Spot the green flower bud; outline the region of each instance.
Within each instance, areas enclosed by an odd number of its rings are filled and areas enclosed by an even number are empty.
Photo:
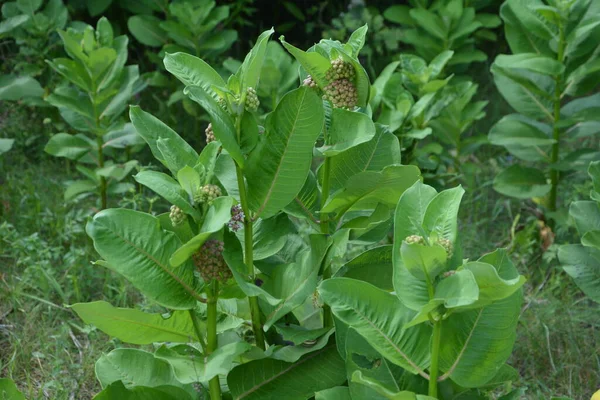
[[[421,245],[425,244],[425,241],[423,237],[418,235],[411,235],[407,237],[403,240],[408,244],[421,244]]]
[[[174,205],[172,205],[170,209],[169,217],[170,217],[171,222],[174,227],[179,225],[185,221],[186,217],[186,216],[180,208]]]
[[[200,188],[200,191],[196,195],[194,199],[195,203],[206,203],[210,206],[216,198],[222,196],[222,192],[219,186],[211,184],[208,184]]]
[[[208,240],[203,245],[198,252],[192,256],[193,261],[201,276],[205,282],[210,282],[213,278],[221,282],[225,282],[233,276],[225,261],[223,255],[224,245],[222,241],[216,240]]]
[[[323,98],[331,102],[334,107],[352,109],[357,105],[358,98],[358,94],[355,86],[352,82],[345,78],[343,78],[332,82],[324,88],[324,93]]]
[[[341,57],[331,61],[331,67],[326,73],[326,79],[329,81],[333,81],[343,79],[354,80],[356,73],[354,68],[351,63],[345,62]]]
[[[254,88],[250,87],[249,86],[246,93],[245,108],[247,111],[253,112],[257,111],[258,108],[260,104],[257,94]]]
[[[208,144],[216,140],[213,129],[212,130],[212,125],[210,122],[205,130],[206,142]]]

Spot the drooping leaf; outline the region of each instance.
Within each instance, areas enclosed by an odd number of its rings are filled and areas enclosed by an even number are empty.
[[[373,138],[376,132],[375,127],[370,117],[365,114],[350,111],[338,108],[334,108],[331,117],[331,124],[327,133],[330,141],[319,149],[325,156],[329,157],[337,155],[363,143],[367,142]]]
[[[546,178],[543,172],[535,168],[525,167],[517,164],[509,167],[496,176],[494,180],[494,189],[501,194],[521,199],[526,199],[534,197],[541,197],[545,195],[550,191],[551,187]]]
[[[571,245],[564,245],[559,248],[558,256],[563,268],[568,275],[572,277],[575,282],[584,293],[593,300],[600,303],[600,249],[573,244]]]

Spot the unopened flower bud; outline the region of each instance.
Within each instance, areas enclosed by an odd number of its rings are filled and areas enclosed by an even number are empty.
[[[248,111],[253,112],[257,111],[258,108],[260,104],[255,88],[249,87],[246,92],[245,109]]]
[[[416,235],[411,235],[407,237],[403,240],[408,244],[425,244],[424,238],[422,236]]]
[[[200,188],[202,189],[195,195],[194,200],[197,203],[206,203],[211,206],[214,200],[222,195],[222,192],[219,186],[211,184],[208,184]]]
[[[174,227],[183,223],[186,217],[186,216],[180,208],[174,205],[172,205],[170,209],[169,217],[170,217],[171,222]]]
[[[231,218],[228,224],[229,229],[233,232],[237,232],[242,227],[245,216],[245,215],[240,205],[234,205],[231,209]]]
[[[193,255],[193,261],[201,276],[204,281],[208,282],[215,279],[221,282],[225,282],[233,276],[223,257],[224,245],[222,241],[216,240],[208,240],[203,245],[198,252]]]
[[[212,123],[209,123],[206,129],[205,128],[206,143],[208,144],[216,140],[213,129],[212,128]]]

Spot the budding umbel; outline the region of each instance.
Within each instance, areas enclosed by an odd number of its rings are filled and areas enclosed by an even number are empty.
[[[234,205],[231,209],[231,218],[228,224],[229,229],[233,232],[237,232],[242,226],[245,216],[245,215],[240,205],[238,204],[239,205]]]
[[[216,140],[213,129],[212,128],[212,123],[209,123],[206,129],[205,128],[206,143],[208,144]]]
[[[203,245],[198,252],[193,255],[193,261],[201,276],[204,281],[208,282],[213,279],[224,282],[231,278],[232,274],[227,265],[223,257],[224,245],[222,241],[216,240],[209,240],[203,244]]]
[[[169,215],[171,222],[174,227],[179,225],[184,222],[184,221],[186,217],[182,210],[178,207],[174,205],[170,206],[170,211]]]
[[[451,258],[453,254],[453,246],[452,242],[448,239],[442,238],[438,238],[436,242],[445,249],[447,254],[448,258]],[[423,237],[418,235],[410,235],[403,240],[408,244],[418,244],[425,245],[425,241]]]
[[[219,186],[211,184],[206,185],[201,187],[200,191],[195,195],[194,201],[197,203],[206,203],[210,206],[214,200],[222,195],[222,192]]]
[[[245,109],[248,111],[253,112],[257,111],[260,104],[255,88],[249,87],[246,92]]]

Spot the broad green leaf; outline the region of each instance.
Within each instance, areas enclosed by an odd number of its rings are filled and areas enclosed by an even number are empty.
[[[231,218],[231,208],[235,199],[228,197],[220,197],[214,200],[207,213],[198,234],[175,251],[170,258],[170,265],[174,267],[178,267],[183,264],[214,234],[219,231],[228,223]]]
[[[86,232],[93,239],[95,248],[106,261],[100,264],[126,277],[135,287],[152,300],[164,306],[175,310],[194,308],[196,301],[196,284],[192,264],[188,263],[176,270],[172,269],[168,261],[172,254],[181,244],[179,240],[174,233],[162,230],[158,219],[148,214],[126,209],[108,209],[100,212],[87,224]]]
[[[160,47],[166,43],[166,36],[164,31],[160,26],[161,20],[151,15],[134,15],[129,18],[127,22],[128,29],[137,40],[144,45],[151,47]]]
[[[400,164],[401,158],[400,145],[397,137],[386,128],[380,124],[376,124],[376,133],[374,137],[368,141],[351,148],[346,151],[331,158],[330,163],[330,184],[332,192],[344,187],[349,178],[360,172],[369,171],[380,171],[389,165],[396,164]],[[318,170],[322,180],[323,169]]]
[[[11,379],[7,378],[0,378],[0,400],[26,400],[25,396],[20,392],[15,384]]]
[[[542,146],[554,144],[556,142],[552,137],[552,129],[549,125],[543,124],[525,117],[519,114],[511,114],[504,117],[493,126],[490,131],[488,137],[491,144],[502,146]]]
[[[0,36],[4,34],[8,33],[29,21],[30,16],[24,14],[20,14],[12,17],[7,18],[1,21],[0,22]]]
[[[194,400],[184,389],[170,385],[153,387],[141,386],[135,386],[130,388],[126,388],[121,380],[114,382],[108,386],[101,392],[94,397],[93,400],[114,400],[112,399],[126,400]]]
[[[286,323],[280,323],[274,325],[275,328],[285,341],[291,342],[296,346],[301,344],[307,341],[311,341],[317,339],[330,331],[331,329],[326,327],[318,329],[308,329],[298,325],[294,325]]]
[[[400,249],[402,260],[405,268],[416,278],[423,281],[431,282],[446,268],[447,254],[445,249],[437,243],[430,246],[416,243],[410,243],[403,242]]]
[[[365,114],[338,108],[333,108],[331,118],[331,124],[327,133],[329,142],[318,149],[327,157],[335,156],[356,146],[369,141],[373,138],[376,132],[375,127],[370,117]]]
[[[581,244],[585,246],[592,247],[596,247],[594,248],[600,249],[600,231],[588,231],[581,239]]]
[[[259,216],[266,218],[274,215],[291,202],[301,189],[310,168],[314,143],[322,129],[324,122],[324,113],[321,99],[311,90],[307,88],[300,88],[286,94],[280,102],[274,112],[267,117],[265,133],[247,161],[245,175],[248,180],[248,199],[252,210]]]
[[[317,235],[315,234],[310,236],[310,247],[298,255],[296,262],[289,264],[284,264],[277,267],[271,272],[271,278],[263,283],[263,288],[277,298],[281,299],[281,302],[272,308],[268,307],[265,313],[266,320],[264,324],[264,329],[266,330],[281,318],[291,311],[304,303],[307,297],[314,293],[318,282],[318,273],[327,250],[331,246],[331,241],[324,235]]]
[[[195,194],[199,191],[202,185],[201,178],[200,174],[193,168],[187,165],[181,169],[177,173],[177,179],[181,187],[185,190],[189,197],[193,199]]]
[[[461,186],[439,192],[429,203],[423,218],[423,227],[429,235],[433,234],[437,234],[439,238],[449,239],[452,243],[456,243],[457,229],[457,220],[460,203],[465,191]]]
[[[344,264],[335,274],[336,277],[344,277],[367,282],[383,290],[390,292],[394,290],[393,286],[392,245],[385,245],[370,249],[362,253],[353,259]]]
[[[347,42],[346,47],[350,46],[348,47],[352,50],[348,53],[354,58],[358,58],[359,54],[365,43],[365,39],[368,29],[368,25],[366,24],[353,31],[351,35]]]
[[[148,144],[155,158],[168,168],[170,169],[173,174],[176,174],[180,168],[175,168],[171,169],[157,145],[158,139],[169,139],[169,144],[172,149],[176,150],[180,159],[186,160],[185,165],[189,165],[187,161],[193,162],[192,167],[198,159],[198,155],[193,148],[174,131],[165,124],[150,114],[144,111],[138,106],[132,106],[130,109],[130,119],[138,133]]]
[[[355,371],[350,378],[351,382],[361,385],[368,388],[379,395],[377,398],[393,400],[435,400],[435,398],[424,395],[418,395],[413,392],[405,391],[393,392],[381,385],[381,383],[374,379],[364,376],[361,371]]]
[[[497,175],[494,180],[494,189],[498,192],[504,195],[521,199],[527,199],[535,197],[542,197],[550,191],[551,187],[543,172],[535,168],[526,167],[516,164],[506,169]]]
[[[433,12],[423,8],[412,8],[409,13],[412,19],[416,21],[418,25],[422,28],[429,34],[442,41],[448,40],[448,32],[445,28],[445,25],[441,18]]]
[[[190,215],[196,220],[200,220],[201,216],[199,212],[194,208],[185,192],[176,180],[165,174],[157,171],[146,170],[140,172],[133,177],[139,183],[149,188],[164,198],[172,204],[180,208],[185,213]]]
[[[113,1],[114,0],[85,0],[84,2],[87,6],[88,11],[91,16],[95,17],[102,14],[105,10],[106,11]]]
[[[12,147],[14,143],[14,139],[0,138],[0,155],[9,151]]]
[[[443,302],[445,308],[453,308],[471,305],[477,301],[480,297],[480,291],[474,275],[470,270],[466,269],[456,272],[448,277],[444,278],[437,284],[434,296],[432,300]]]
[[[302,400],[309,399],[316,392],[336,386],[341,385],[346,379],[343,360],[339,357],[335,345],[331,344],[320,350],[308,354],[294,364],[268,358],[243,364],[233,369],[227,377],[227,382],[234,400],[250,399],[277,399]]]
[[[318,290],[324,302],[328,304],[335,316],[361,334],[369,343],[376,350],[390,361],[413,373],[418,373],[426,377],[424,370],[429,366],[429,340],[431,333],[431,328],[423,324],[406,330],[399,329],[413,318],[414,312],[402,305],[397,297],[379,289],[367,283],[347,278],[334,278],[323,281],[320,285]]]
[[[164,345],[157,349],[154,356],[158,359],[166,361],[171,367],[174,374],[178,381],[184,384],[189,384],[197,382],[207,382],[214,377],[220,375],[227,375],[233,367],[235,359],[252,348],[251,344],[244,342],[234,342],[219,347],[212,353],[206,356],[201,353],[194,347],[187,345],[179,345],[171,347]]]
[[[561,117],[566,117],[575,121],[598,120],[598,113],[600,110],[600,93],[589,96],[575,99],[569,102],[561,108]]]
[[[98,187],[98,182],[90,180],[78,180],[70,183],[67,187],[64,194],[64,200],[68,201],[72,199],[81,194],[96,191]]]
[[[96,27],[96,34],[98,42],[100,46],[112,46],[114,37],[114,32],[112,26],[106,17],[101,17],[98,21]]]
[[[274,29],[270,29],[260,34],[254,46],[246,56],[241,67],[241,88],[243,93],[249,87],[256,89],[259,82],[260,74],[267,49],[267,44],[270,37],[274,32]]]
[[[352,400],[350,396],[348,387],[340,386],[335,387],[320,391],[315,393],[315,400]]]
[[[511,69],[523,69],[547,75],[554,76],[562,74],[566,67],[561,63],[553,58],[535,53],[519,53],[521,54],[503,55],[498,55],[494,62],[498,67]]]
[[[296,196],[293,201],[288,204],[284,209],[285,213],[289,214],[297,218],[308,218],[316,223],[317,219],[316,216],[319,210],[320,204],[319,202],[320,198],[320,193],[317,186],[317,182],[313,172],[309,171],[305,182],[300,191]]]
[[[493,265],[487,263],[476,261],[478,262],[469,262],[463,265],[464,271],[470,271],[473,275],[479,288],[479,295],[477,301],[473,304],[468,308],[475,308],[484,307],[510,296],[522,287],[526,280],[524,276],[520,275],[510,279],[503,279],[497,270]]]
[[[245,160],[242,154],[238,141],[233,119],[228,112],[225,111],[210,94],[201,87],[191,86],[186,86],[183,93],[187,95],[194,101],[201,105],[210,116],[213,130],[216,138],[229,153],[240,167],[244,166]]]
[[[44,91],[38,81],[31,77],[27,76],[4,75],[0,77],[0,100],[11,101],[16,101],[28,97],[43,97]]]
[[[417,235],[421,236],[423,233],[423,224],[427,208],[429,204],[437,194],[436,190],[432,187],[424,184],[418,179],[415,183],[402,194],[399,200],[395,211],[394,230],[394,239],[395,253],[400,254],[400,245],[405,238],[411,235]]]
[[[44,149],[47,153],[57,157],[64,157],[73,160],[77,160],[92,150],[93,150],[93,145],[85,135],[73,135],[65,133],[57,133],[50,138]]]
[[[158,138],[155,143],[156,147],[161,154],[161,158],[170,170],[172,175],[176,177],[179,171],[186,167],[194,167],[198,161],[198,159],[193,157],[193,154],[185,151],[185,148],[180,148],[181,142],[173,139],[174,138]]]
[[[288,50],[317,84],[319,87],[324,88],[328,83],[326,77],[326,73],[331,67],[329,59],[316,52],[305,52],[286,42],[282,35],[279,39],[284,47]]]
[[[288,362],[297,362],[302,357],[306,355],[322,349],[330,343],[330,338],[334,333],[334,329],[329,329],[329,331],[319,337],[313,342],[300,344],[302,345],[290,346],[271,346],[267,351],[267,353],[273,348],[272,354],[268,357],[278,360]]]
[[[70,306],[86,324],[92,324],[105,333],[126,343],[139,344],[150,344],[156,342],[181,342],[186,343],[196,340],[196,334],[189,313],[185,311],[175,311],[168,317],[158,314],[152,314],[134,309],[113,307],[110,303],[103,301],[97,301],[88,303],[78,303]]]
[[[25,14],[33,16],[34,13],[40,8],[42,4],[42,0],[16,0],[16,5],[20,11],[24,13]]]
[[[440,349],[440,359],[441,381],[450,378],[454,383],[467,388],[479,387],[490,381],[502,367],[510,355],[516,338],[516,328],[523,298],[522,292],[520,290],[506,298],[486,307],[465,312],[454,313],[442,322],[441,332],[442,338]],[[506,250],[498,250],[485,256],[477,261],[493,265],[502,279],[511,280],[518,277],[518,272],[509,259]]]
[[[378,391],[367,386],[351,380],[355,372],[375,381],[384,386],[391,388],[395,391],[398,390],[398,385],[394,376],[390,370],[386,361],[381,354],[371,347],[365,339],[355,330],[350,328],[347,333],[345,342],[346,354],[346,371],[348,379],[348,384],[351,398],[357,400],[385,400],[386,396],[381,396]]]
[[[334,212],[343,213],[355,205],[360,204],[366,204],[373,205],[378,203],[382,203],[391,206],[395,205],[403,192],[419,179],[420,173],[417,167],[413,166],[394,165],[384,168],[381,172],[369,171],[361,172],[351,177],[347,182],[344,188],[337,192],[331,197],[321,212]]]
[[[558,256],[563,268],[568,275],[572,277],[575,282],[584,293],[593,300],[600,303],[600,249],[578,245],[571,244],[569,245],[564,245],[559,248]]]
[[[253,260],[261,260],[267,258],[276,254],[283,248],[287,240],[287,235],[296,230],[286,214],[280,214],[276,216],[266,219],[260,219],[253,224]],[[243,246],[245,242],[244,228],[237,232],[237,236]]]
[[[544,20],[541,14],[537,13],[532,5],[542,5],[542,3],[537,1],[524,2],[521,0],[508,0],[502,6],[500,10],[500,15],[504,22],[506,39],[513,53],[534,53],[543,54],[551,56],[554,54],[550,49],[549,42],[553,35],[552,30]]]
[[[214,97],[216,95],[212,86],[221,87],[226,87],[226,84],[218,73],[208,64],[199,58],[186,53],[179,52],[172,54],[166,54],[164,61],[165,68],[187,86],[199,86]]]
[[[194,395],[194,388],[190,385],[185,385],[179,382],[176,378],[167,362],[157,358],[151,353],[137,349],[123,348],[119,348],[101,356],[97,361],[95,365],[96,377],[104,388],[117,381],[121,381],[127,389],[137,386],[153,387],[169,385],[178,387],[186,391],[190,397]]]

